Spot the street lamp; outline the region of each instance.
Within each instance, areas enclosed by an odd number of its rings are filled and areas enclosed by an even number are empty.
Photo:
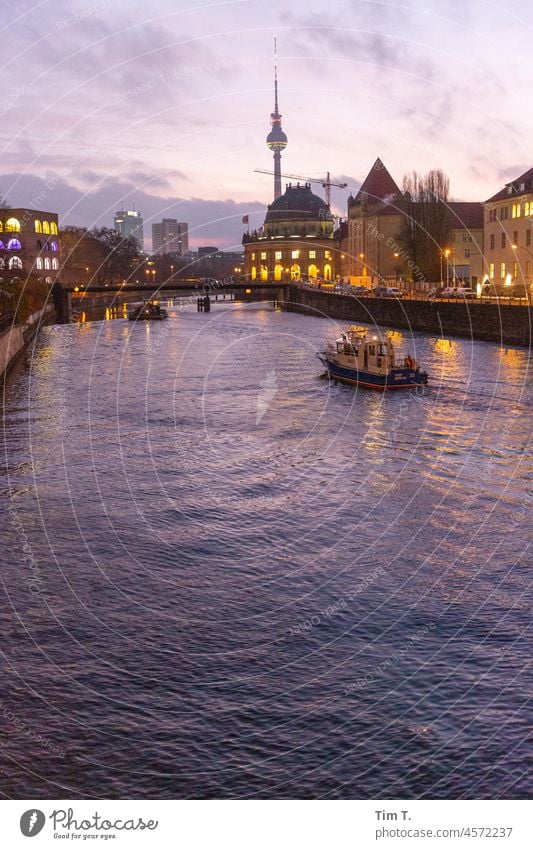
[[[446,277],[447,287],[449,287],[449,257],[451,253],[450,249],[445,249],[444,251],[444,255],[446,259]]]

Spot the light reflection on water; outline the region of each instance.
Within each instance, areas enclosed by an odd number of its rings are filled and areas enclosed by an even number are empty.
[[[530,618],[527,546],[531,543],[531,395],[527,352],[475,342],[398,334],[398,346],[412,348],[433,379],[423,395],[381,395],[325,381],[315,353],[338,328],[332,321],[228,304],[206,315],[176,308],[167,322],[137,325],[120,320],[44,329],[32,362],[13,375],[6,398],[3,532],[7,541],[1,635],[8,668],[1,685],[1,703],[67,752],[64,759],[13,730],[3,748],[3,791],[18,797],[132,796],[137,797],[513,797],[527,795],[528,648],[525,635]]]

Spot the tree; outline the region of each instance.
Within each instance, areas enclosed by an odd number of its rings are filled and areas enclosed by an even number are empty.
[[[103,257],[100,276],[106,282],[119,282],[123,280],[129,280],[142,262],[138,244],[134,236],[123,237],[113,229],[104,227],[94,230],[92,234],[100,245]]]
[[[450,225],[448,206],[449,178],[438,168],[429,172],[425,175],[420,175],[415,171],[405,176],[403,182],[403,188],[406,214],[399,238],[414,265],[413,276],[418,279],[423,278],[428,281],[436,281],[440,279],[440,271],[442,251],[448,240]]]

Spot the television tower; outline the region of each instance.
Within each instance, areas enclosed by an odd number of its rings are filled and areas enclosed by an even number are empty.
[[[285,148],[287,144],[287,136],[283,131],[281,125],[281,114],[279,113],[278,102],[277,56],[277,41],[274,37],[274,81],[275,103],[274,111],[271,115],[271,130],[267,137],[266,143],[269,149],[273,151],[274,163],[274,200],[282,195],[281,185],[281,153]]]

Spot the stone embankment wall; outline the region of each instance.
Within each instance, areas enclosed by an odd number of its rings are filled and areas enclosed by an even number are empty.
[[[33,338],[43,322],[50,319],[54,311],[53,306],[49,305],[42,310],[32,315],[24,325],[13,325],[0,334],[0,376],[4,376],[7,373],[18,357]]]
[[[313,290],[291,285],[285,309],[312,315],[331,317],[340,321],[351,321],[357,323],[368,323],[429,333],[441,336],[456,336],[530,348],[533,341],[532,325],[533,311],[531,307],[472,301],[462,302],[440,302],[370,298],[358,299],[352,296]]]

